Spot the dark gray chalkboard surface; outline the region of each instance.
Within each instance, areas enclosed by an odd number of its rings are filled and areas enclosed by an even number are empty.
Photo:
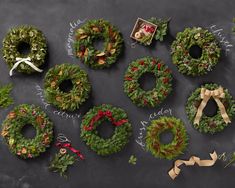
[[[221,133],[212,136],[203,134],[194,129],[187,119],[184,106],[191,91],[202,84],[208,82],[215,82],[229,89],[231,94],[235,97],[234,73],[235,69],[235,55],[233,46],[224,45],[223,40],[227,40],[231,45],[235,44],[235,35],[232,34],[231,30],[235,4],[235,0],[197,0],[193,1],[185,0],[68,0],[42,0],[38,1],[28,0],[0,0],[0,39],[2,40],[10,28],[22,24],[29,24],[34,25],[43,31],[48,41],[49,51],[47,63],[42,74],[27,75],[19,74],[9,77],[8,69],[3,59],[0,60],[0,72],[1,84],[14,83],[14,88],[12,94],[16,103],[6,109],[0,109],[0,122],[4,120],[8,112],[16,105],[23,103],[39,105],[44,109],[54,123],[55,135],[61,131],[72,140],[74,147],[79,148],[86,157],[85,161],[79,162],[69,169],[68,179],[61,178],[58,174],[50,172],[47,167],[50,160],[57,150],[54,146],[38,158],[31,160],[22,160],[11,154],[4,142],[0,139],[0,188],[78,188],[89,188],[93,187],[102,188],[110,187],[115,188],[136,188],[140,187],[157,188],[175,187],[182,188],[206,188],[210,187],[217,188],[222,187],[231,188],[235,186],[235,165],[224,169],[224,163],[219,161],[213,168],[185,167],[175,181],[171,180],[167,173],[172,166],[173,161],[162,160],[154,158],[150,153],[144,151],[136,141],[140,133],[141,121],[149,122],[149,118],[158,118],[151,115],[162,110],[161,114],[170,115],[170,111],[174,116],[181,118],[184,122],[190,138],[187,150],[181,158],[187,159],[194,154],[202,158],[209,158],[209,152],[215,150],[219,153],[224,152],[232,153],[235,149],[235,121]],[[118,62],[109,69],[101,70],[93,70],[85,66],[77,59],[70,55],[71,37],[74,31],[72,27],[77,20],[92,19],[103,18],[108,20],[119,28],[123,35],[125,42],[125,49]],[[85,145],[80,138],[80,128],[81,118],[93,105],[109,103],[125,109],[133,126],[133,135],[129,144],[120,153],[107,157],[99,157]],[[211,29],[220,29],[216,34],[223,49],[223,54],[219,63],[213,71],[205,76],[194,78],[181,75],[171,61],[170,46],[177,32],[183,31],[185,27],[193,26],[199,26]],[[174,82],[173,92],[158,108],[137,108],[123,92],[123,75],[129,63],[133,60],[147,55],[161,58],[173,70]],[[69,117],[65,114],[60,114],[51,106],[47,106],[43,100],[40,89],[43,85],[43,77],[49,68],[61,63],[71,63],[79,65],[89,74],[89,78],[92,84],[92,97],[83,105],[81,109],[74,113],[74,117]],[[131,45],[132,41],[129,36],[137,17],[148,18],[153,16],[163,18],[171,17],[170,31],[164,42],[154,42],[150,48],[138,44],[133,49]],[[133,153],[138,159],[137,165],[129,165],[128,160]]]

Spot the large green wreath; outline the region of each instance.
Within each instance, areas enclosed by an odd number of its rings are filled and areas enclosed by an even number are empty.
[[[83,26],[76,31],[76,37],[75,46],[76,56],[80,58],[84,63],[84,64],[88,65],[93,68],[102,68],[109,67],[109,66],[117,61],[117,58],[120,54],[122,46],[123,40],[120,33],[117,28],[113,26],[108,22],[102,19],[98,19],[100,20],[90,20]],[[93,42],[98,39],[103,39],[104,43],[103,50],[96,50],[93,45]]]
[[[104,104],[103,105],[97,106],[88,111],[84,117],[83,118],[81,126],[81,136],[82,138],[89,147],[99,155],[105,156],[108,155],[118,152],[127,144],[131,135],[132,129],[131,125],[128,121],[128,119],[127,115],[124,110],[120,108],[114,107],[110,105]],[[99,136],[97,131],[96,128],[101,125],[101,123],[105,120],[111,121],[114,126],[115,124],[115,129],[114,133],[111,138],[109,138],[105,139]]]
[[[79,66],[78,65],[68,64],[60,64],[62,65],[57,65],[49,70],[46,75],[44,79],[44,85],[45,97],[48,102],[63,110],[73,111],[79,108],[81,104],[85,102],[88,97],[91,90],[91,86],[89,82],[87,73],[85,71],[81,70]],[[59,86],[64,80],[69,80],[71,81],[73,85],[72,89],[68,92],[61,91]]]
[[[12,66],[13,67],[16,62],[16,58],[24,58],[29,57],[31,62],[37,67],[39,67],[44,64],[47,51],[47,49],[46,40],[42,32],[36,28],[32,26],[23,25],[15,28],[12,28],[7,34],[3,41],[3,50],[2,48],[3,57],[11,70]],[[19,72],[30,74],[35,72],[35,70],[25,63],[22,63],[15,69]],[[26,55],[20,53],[18,49],[19,45],[23,43],[27,43],[30,47],[30,53]]]
[[[124,79],[124,91],[133,102],[134,103],[138,106],[147,106],[154,107],[161,103],[168,95],[171,92],[172,88],[172,77],[171,72],[169,69],[160,59],[156,58],[148,57],[143,57],[145,58],[138,59],[132,62],[129,66],[125,74]],[[138,81],[141,76],[145,73],[147,73],[148,72],[153,73],[156,77],[156,83],[155,88],[151,89],[153,90],[145,91],[139,87],[141,86],[140,85]]]
[[[188,139],[187,135],[186,130],[182,121],[181,120],[174,117],[166,117],[164,116],[152,121],[150,126],[148,128],[147,126],[146,144],[146,148],[152,153],[154,157],[164,158],[170,160],[174,158],[183,153],[187,145],[187,141]],[[160,141],[160,135],[166,131],[171,131],[173,135],[173,140],[168,144],[162,144]]]
[[[25,159],[28,158],[33,158],[38,156],[42,153],[45,152],[47,147],[49,147],[51,142],[53,138],[53,125],[47,116],[40,108],[33,105],[23,104],[14,108],[7,116],[5,120],[2,125],[3,126],[1,134],[8,145],[11,152]],[[36,130],[36,136],[32,139],[28,139],[24,137],[21,133],[22,128],[27,124],[31,124]]]
[[[171,49],[172,47],[172,59],[173,63],[177,65],[179,72],[183,73],[183,74],[195,76],[199,75],[203,75],[212,70],[212,69],[218,62],[221,54],[221,50],[217,42],[215,37],[212,33],[207,30],[203,29],[199,27],[194,27],[192,28],[187,28],[182,32],[177,33],[177,35],[176,39],[172,44]],[[189,53],[190,48],[195,45],[201,48],[202,49],[202,53],[200,58],[193,58]]]
[[[222,131],[227,125],[224,121],[220,113],[220,111],[218,107],[217,114],[212,117],[207,116],[203,113],[202,116],[200,120],[199,125],[195,124],[194,127],[201,132],[206,133],[214,134],[214,133]],[[188,99],[186,106],[186,111],[189,119],[192,124],[194,123],[194,120],[197,113],[198,108],[202,100],[200,96],[201,89],[202,87],[211,90],[218,89],[220,86],[216,84],[206,84],[196,89],[191,95]],[[225,97],[226,98],[220,99],[223,104],[230,119],[235,115],[235,102],[232,97],[229,93],[227,89],[224,89]]]

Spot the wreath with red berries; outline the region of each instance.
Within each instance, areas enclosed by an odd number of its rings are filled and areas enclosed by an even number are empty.
[[[142,106],[141,107],[145,106],[154,107],[158,105],[168,96],[172,89],[172,75],[170,70],[160,59],[156,58],[148,57],[143,57],[145,58],[138,59],[132,62],[129,66],[125,74],[124,79],[124,91],[132,101],[134,103],[138,106]],[[146,91],[141,88],[139,83],[138,81],[141,76],[148,72],[152,73],[154,74],[156,78],[156,82],[155,87],[151,90]]]
[[[100,20],[90,20],[83,26],[76,31],[76,37],[75,46],[76,56],[81,59],[84,63],[85,64],[93,68],[99,69],[107,67],[116,62],[117,58],[120,54],[122,48],[123,40],[121,35],[117,28],[111,25],[109,22],[102,19],[98,19]],[[101,50],[96,50],[93,44],[94,41],[99,39],[103,39],[104,41],[103,49]]]
[[[48,148],[53,138],[53,125],[47,116],[40,108],[33,105],[23,104],[14,108],[7,116],[5,120],[2,125],[3,127],[1,134],[8,145],[11,152],[25,159],[28,158],[33,158],[38,156],[42,153],[46,151],[46,148]],[[21,134],[22,128],[26,125],[30,124],[35,128],[36,132],[36,136],[31,139],[24,137],[22,133]]]

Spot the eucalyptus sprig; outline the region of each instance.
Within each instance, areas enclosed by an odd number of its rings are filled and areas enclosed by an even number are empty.
[[[0,107],[5,108],[11,105],[12,103],[13,105],[13,99],[14,98],[10,97],[10,93],[13,87],[13,85],[11,84],[6,84],[8,85],[1,86],[0,89]]]

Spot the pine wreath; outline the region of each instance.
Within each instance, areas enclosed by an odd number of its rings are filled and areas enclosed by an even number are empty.
[[[172,89],[172,77],[171,72],[169,69],[160,59],[156,58],[148,57],[143,57],[145,58],[138,59],[132,62],[129,66],[125,74],[124,79],[124,91],[132,101],[134,103],[138,106],[147,106],[154,107],[161,103],[164,99],[168,96]],[[140,89],[140,85],[138,81],[141,76],[145,73],[147,73],[148,72],[153,73],[156,77],[156,83],[155,88],[151,89],[153,90],[146,91],[141,88]]]
[[[104,105],[97,106],[89,110],[83,118],[81,126],[81,136],[82,138],[89,147],[99,155],[106,156],[120,151],[128,142],[131,135],[132,129],[131,125],[128,121],[128,119],[127,115],[124,110],[121,109],[107,104],[102,104]],[[99,136],[96,128],[101,125],[101,123],[105,120],[111,121],[114,126],[115,126],[115,130],[114,133],[111,138],[109,138],[105,139]]]
[[[98,19],[100,20],[90,20],[83,26],[76,31],[76,37],[75,46],[76,56],[80,58],[84,63],[84,64],[88,65],[93,68],[97,68],[101,69],[102,68],[109,67],[109,66],[117,61],[117,57],[120,55],[122,47],[123,40],[121,35],[117,28],[113,26],[108,22],[102,19]],[[93,47],[93,42],[98,39],[103,39],[104,43],[103,50],[97,50]]]
[[[152,153],[154,157],[164,158],[170,160],[174,158],[183,153],[183,152],[187,145],[187,141],[188,139],[187,135],[186,130],[182,121],[181,120],[174,117],[166,117],[164,116],[160,118],[152,121],[150,126],[147,128],[146,143],[146,148]],[[173,140],[168,144],[162,144],[160,141],[160,135],[166,131],[170,131],[173,135]]]
[[[221,54],[221,50],[217,42],[215,37],[212,33],[207,30],[203,29],[199,27],[194,27],[192,28],[186,28],[183,32],[179,32],[177,35],[176,39],[172,44],[171,49],[172,47],[172,60],[174,64],[178,67],[179,72],[183,73],[183,74],[195,76],[199,75],[203,75],[212,70],[212,69],[218,62]],[[199,58],[195,58],[190,55],[190,48],[192,47],[198,47],[202,50],[201,55]]]
[[[84,103],[89,96],[90,90],[91,90],[91,86],[89,82],[87,73],[81,69],[80,68],[79,66],[71,64],[60,64],[62,65],[57,65],[49,70],[46,75],[44,79],[44,85],[45,97],[48,102],[63,110],[73,111],[79,108],[82,103]],[[68,81],[68,80],[72,82],[72,88],[69,92],[65,92],[60,89],[60,84],[64,81]]]
[[[2,125],[2,130],[1,134],[8,145],[11,152],[25,159],[28,158],[33,158],[38,156],[42,153],[45,152],[47,147],[49,147],[51,142],[53,138],[53,125],[47,116],[40,108],[33,105],[23,104],[14,108],[7,116],[5,120]],[[36,136],[32,139],[28,139],[24,137],[21,133],[22,128],[27,124],[31,124],[36,130]]]
[[[199,107],[202,100],[200,96],[201,88],[205,88],[209,90],[213,90],[217,89],[222,86],[220,86],[216,84],[212,83],[210,84],[206,84],[195,90],[188,99],[186,106],[186,110],[188,117],[188,118],[195,128],[200,131],[200,132],[213,134],[217,132],[221,132],[227,125],[221,115],[219,108],[218,109],[216,115],[212,116],[213,117],[207,116],[206,116],[203,112],[199,123],[200,124],[195,124],[194,125],[194,120],[197,113],[198,107]],[[224,106],[227,114],[230,119],[235,115],[235,102],[233,98],[229,93],[227,89],[224,89],[224,91],[225,97],[221,99],[220,100]]]
[[[8,66],[11,70],[13,67],[17,62],[17,58],[21,59],[24,58],[29,58],[30,62],[37,68],[44,64],[47,51],[47,48],[46,39],[41,31],[36,28],[32,26],[23,25],[23,26],[16,27],[11,29],[7,34],[3,41],[3,50],[2,48],[3,57],[8,65]],[[14,69],[20,72],[30,74],[36,72],[36,70],[27,64],[25,63],[21,63]],[[22,44],[26,44],[30,46],[30,50],[29,54],[24,54],[20,53],[19,49]]]

